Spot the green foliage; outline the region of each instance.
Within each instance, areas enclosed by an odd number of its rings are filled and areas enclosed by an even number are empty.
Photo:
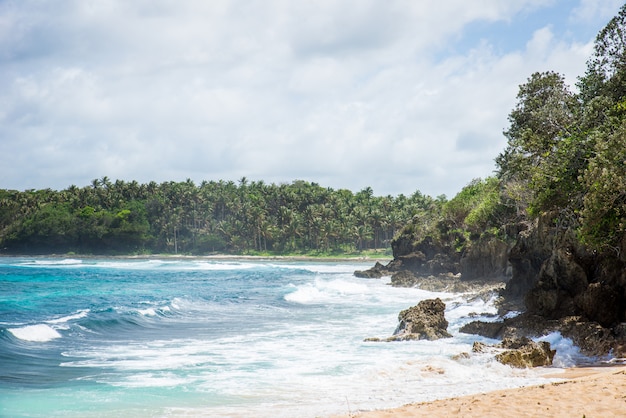
[[[397,231],[413,217],[427,210],[433,199],[418,192],[409,197],[375,196],[371,187],[355,193],[348,190],[335,190],[304,181],[278,185],[249,181],[244,178],[237,183],[224,181],[195,184],[191,181],[140,184],[136,182],[111,181],[106,177],[81,188],[73,186],[61,191],[44,190],[23,192],[0,190],[0,248],[14,252],[141,253],[180,253],[203,254],[212,252],[235,253],[308,253],[333,254],[387,247]]]
[[[501,181],[495,177],[490,177],[484,180],[475,179],[466,186],[452,199],[445,204],[443,209],[444,217],[457,227],[467,231],[472,234],[479,234],[493,227],[498,227],[507,222],[512,215],[510,208],[505,204],[505,200],[501,188]]]
[[[614,133],[597,138],[594,145],[594,152],[584,176],[583,180],[587,192],[584,197],[584,205],[581,214],[581,236],[586,243],[599,248],[606,247],[619,248],[626,233],[626,119],[624,119],[619,129]]]
[[[626,91],[626,4],[618,14],[600,32],[595,41],[594,52],[587,64],[587,71],[577,84],[580,94],[571,94],[563,82],[563,77],[553,72],[535,73],[520,89],[517,105],[510,115],[511,126],[505,133],[508,140],[507,148],[496,160],[499,169],[498,176],[502,181],[505,194],[514,201],[517,209],[523,208],[532,217],[548,212],[555,214],[558,225],[576,228],[582,241],[597,250],[611,248],[621,251],[626,243]]]
[[[499,167],[499,177],[506,180],[521,179],[526,180],[534,175],[537,167],[541,166],[563,137],[570,135],[574,130],[574,124],[578,106],[576,98],[569,90],[565,84],[563,76],[554,72],[533,73],[526,83],[520,86],[517,98],[518,102],[515,108],[509,115],[510,128],[504,133],[508,140],[507,148],[497,157],[496,161]]]

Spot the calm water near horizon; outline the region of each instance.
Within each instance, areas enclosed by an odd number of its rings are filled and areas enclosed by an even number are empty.
[[[489,355],[472,355],[469,359],[455,360],[455,355],[470,351],[473,341],[496,342],[484,338],[458,333],[458,328],[477,317],[496,319],[493,301],[467,300],[469,296],[389,287],[388,279],[370,280],[355,278],[352,271],[370,267],[372,262],[335,262],[179,259],[137,259],[0,257],[0,417],[211,417],[254,416],[315,417],[366,409],[387,408],[414,402],[544,382],[545,370],[516,370],[493,361]],[[364,342],[364,337],[389,337],[396,327],[398,313],[426,298],[441,297],[447,305],[446,316],[453,339],[388,343]],[[577,350],[557,334],[545,337],[558,349],[556,365],[569,367],[577,358]]]

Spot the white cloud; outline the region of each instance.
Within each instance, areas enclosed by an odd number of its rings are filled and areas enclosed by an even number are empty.
[[[624,4],[622,0],[580,0],[580,4],[572,11],[571,17],[574,21],[589,22],[599,19],[606,20],[607,22],[616,14],[618,9]]]
[[[102,0],[97,2],[21,2],[0,4],[0,41],[0,89],[6,93],[0,100],[0,187],[18,188],[79,186],[101,176],[141,181],[237,179],[244,176],[269,182],[289,182],[296,179],[311,180],[330,187],[358,190],[371,185],[377,194],[421,192],[452,195],[473,178],[490,175],[495,157],[504,145],[503,131],[519,85],[534,71],[557,70],[574,83],[591,51],[590,39],[560,38],[552,25],[528,33],[524,50],[495,51],[489,37],[451,55],[447,44],[458,41],[468,23],[514,21],[520,13],[537,13],[556,2],[535,0],[503,2],[499,0],[359,1],[195,1],[171,2]],[[580,8],[562,6],[567,14],[595,6],[594,14],[604,13],[599,4],[582,0]]]

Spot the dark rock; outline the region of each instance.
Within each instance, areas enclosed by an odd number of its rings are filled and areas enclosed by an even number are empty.
[[[614,288],[604,284],[598,283],[592,283],[582,294],[578,300],[578,302],[585,316],[591,320],[597,322],[601,325],[607,327],[615,324],[620,318],[622,314],[622,305],[620,300],[620,296]]]
[[[362,277],[379,277],[389,274],[392,286],[417,287],[425,290],[459,292],[474,292],[490,280],[498,280],[506,284],[498,304],[501,316],[508,310],[525,311],[523,315],[496,323],[470,323],[462,328],[461,332],[474,333],[493,338],[506,338],[526,336],[538,337],[556,331],[569,338],[587,355],[594,356],[626,352],[626,326],[621,326],[626,320],[626,233],[618,247],[592,251],[581,243],[577,235],[576,215],[563,211],[543,214],[534,220],[504,226],[500,231],[507,237],[517,236],[513,246],[494,237],[468,239],[443,225],[438,225],[441,236],[416,239],[419,226],[415,225],[405,228],[392,242],[394,259],[386,266],[376,265],[371,273],[358,274]],[[391,339],[423,338],[408,331],[403,331]],[[465,252],[456,251],[463,247]]]
[[[578,263],[572,253],[562,248],[556,248],[549,258],[542,264],[538,277],[539,281],[550,285],[551,288],[566,291],[572,296],[576,296],[585,290],[588,285],[587,275],[584,269]]]
[[[489,338],[500,339],[518,339],[524,337],[540,337],[555,332],[560,332],[563,337],[571,339],[576,346],[580,348],[582,354],[592,357],[604,356],[611,352],[618,357],[620,353],[626,353],[626,324],[618,324],[611,328],[605,327],[583,316],[570,316],[549,320],[541,316],[526,313],[497,323],[475,321],[461,328],[460,332],[479,335]]]
[[[509,246],[506,242],[494,237],[479,240],[472,243],[467,251],[460,260],[460,269],[462,280],[488,279],[503,280],[507,275]]]
[[[433,275],[449,273],[456,273],[459,269],[459,263],[452,257],[448,254],[442,253],[438,253],[433,256],[433,258],[426,261],[425,266],[428,272]]]
[[[496,339],[500,337],[503,330],[504,324],[501,322],[490,322],[474,321],[467,324],[460,328],[460,332],[468,334],[480,335],[489,338]]]
[[[377,279],[390,274],[386,267],[379,262],[375,262],[377,263],[371,268],[367,270],[360,271],[360,270],[355,271],[354,274],[356,277],[363,278],[370,278]]]
[[[528,312],[545,317],[547,319],[557,319],[564,316],[577,314],[574,305],[574,298],[568,292],[558,289],[545,289],[541,287],[537,287],[528,291],[524,299]]]
[[[424,339],[433,340],[443,338],[452,337],[447,331],[448,322],[445,318],[445,304],[439,298],[420,301],[418,305],[405,310],[401,311],[398,318],[399,324],[395,331],[393,336],[387,340],[391,341],[418,340]]]
[[[512,276],[507,284],[506,293],[509,296],[523,296],[534,286],[539,272],[543,263],[549,256],[553,247],[553,234],[554,230],[548,219],[541,217],[533,223],[526,223],[525,228],[521,228],[515,244],[511,249],[509,253],[509,259],[512,269]]]
[[[395,287],[406,287],[408,288],[417,286],[420,280],[415,274],[410,271],[406,270],[402,270],[391,275],[391,285]]]

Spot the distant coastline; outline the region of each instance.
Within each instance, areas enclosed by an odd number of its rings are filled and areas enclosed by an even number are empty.
[[[322,256],[300,255],[247,255],[225,254],[195,255],[165,254],[114,255],[73,254],[0,254],[0,257],[2,257],[60,258],[93,259],[128,259],[139,260],[143,259],[150,260],[201,260],[224,261],[282,261],[305,262],[354,262],[373,263],[378,262],[385,263],[391,261],[393,257],[352,256]]]

